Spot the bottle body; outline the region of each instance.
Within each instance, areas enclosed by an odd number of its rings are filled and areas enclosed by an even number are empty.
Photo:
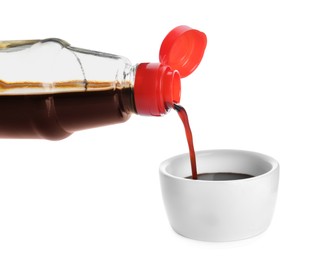
[[[76,131],[96,127],[123,122],[129,118],[131,113],[149,116],[160,116],[165,114],[180,101],[181,93],[181,78],[188,76],[197,68],[203,56],[207,41],[205,34],[182,24],[170,31],[163,41],[159,53],[159,63],[141,63],[133,67],[128,59],[121,56],[94,51],[73,47],[61,39],[53,38],[42,40],[12,41],[0,41],[0,138],[42,138],[56,140],[63,139]]]
[[[125,122],[135,110],[133,91],[133,86],[135,74],[135,67],[125,58],[120,56],[76,48],[59,39],[49,39],[45,40],[0,42],[0,138],[42,138],[54,140],[62,139],[79,130],[111,124]]]

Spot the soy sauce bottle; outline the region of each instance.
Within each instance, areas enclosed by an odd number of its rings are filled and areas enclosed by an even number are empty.
[[[206,37],[204,33],[186,26],[179,26],[172,30],[165,38],[160,49],[160,63],[140,63],[133,66],[128,59],[121,56],[73,47],[63,40],[54,38],[42,40],[10,41],[0,42],[0,138],[42,138],[52,140],[59,140],[67,137],[77,131],[107,125],[124,122],[129,119],[132,113],[149,116],[158,116],[166,114],[173,107],[173,103],[180,103],[181,85],[180,79],[189,75],[197,68],[203,56],[206,46]]]

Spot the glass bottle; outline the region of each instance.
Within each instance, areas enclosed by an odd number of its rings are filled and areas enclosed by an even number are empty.
[[[54,38],[42,40],[10,41],[0,42],[0,138],[43,138],[53,140],[60,140],[79,130],[124,122],[129,119],[132,113],[151,116],[158,116],[166,114],[175,103],[179,103],[181,88],[180,78],[189,75],[200,63],[206,47],[206,38],[205,34],[186,26],[179,26],[172,30],[163,41],[160,51],[160,63],[141,63],[133,66],[128,59],[121,56],[73,47],[63,40]]]

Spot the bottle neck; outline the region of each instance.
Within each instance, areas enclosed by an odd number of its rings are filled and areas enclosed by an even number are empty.
[[[118,84],[120,85],[117,88],[116,86],[115,92],[117,93],[117,97],[119,98],[120,109],[122,113],[130,114],[133,113],[137,114],[136,107],[135,108],[134,89],[134,84],[131,82],[133,81],[126,81]]]
[[[118,80],[111,88],[97,91],[92,91],[68,93],[63,93],[55,94],[52,99],[50,99],[55,110],[56,117],[62,129],[68,133],[72,133],[76,131],[124,122],[128,120],[131,114],[135,112],[133,89],[133,84],[128,81],[119,82]]]

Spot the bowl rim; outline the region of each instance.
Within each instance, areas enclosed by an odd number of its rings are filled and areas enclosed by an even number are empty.
[[[181,181],[186,181],[194,183],[208,183],[212,184],[217,183],[227,183],[250,182],[259,179],[267,177],[272,174],[279,173],[279,164],[277,160],[272,157],[262,153],[247,150],[233,149],[209,149],[205,150],[200,150],[195,152],[196,156],[201,155],[215,153],[223,153],[227,152],[244,154],[248,154],[256,156],[263,160],[267,161],[272,166],[270,170],[260,175],[249,178],[234,180],[216,180],[212,181],[202,180],[196,180],[188,179],[170,174],[167,170],[167,166],[173,161],[182,158],[186,156],[188,157],[190,153],[185,153],[176,155],[166,159],[160,163],[159,167],[159,171],[160,175],[167,176],[167,177]]]

